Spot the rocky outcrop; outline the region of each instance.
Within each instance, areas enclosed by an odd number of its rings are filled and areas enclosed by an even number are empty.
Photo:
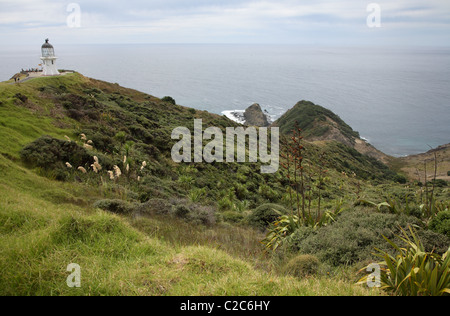
[[[245,121],[245,125],[251,126],[266,127],[270,125],[270,124],[267,117],[263,112],[259,104],[255,103],[246,110],[244,114]]]

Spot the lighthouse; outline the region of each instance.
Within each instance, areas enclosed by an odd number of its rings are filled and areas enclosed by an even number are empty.
[[[56,67],[56,61],[57,57],[55,56],[54,47],[49,43],[49,39],[46,39],[44,44],[42,46],[42,57],[40,58],[42,61],[43,71],[43,75],[46,76],[52,76],[59,75],[59,73]]]

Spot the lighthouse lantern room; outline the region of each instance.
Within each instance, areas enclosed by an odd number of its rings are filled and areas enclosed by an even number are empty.
[[[44,44],[42,46],[42,56],[40,59],[42,60],[43,74],[45,76],[52,76],[59,75],[59,73],[56,67],[56,61],[57,57],[55,56],[54,47],[49,43],[49,39],[46,39]]]

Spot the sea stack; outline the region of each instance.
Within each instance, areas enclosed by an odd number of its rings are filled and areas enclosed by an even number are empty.
[[[266,115],[263,112],[259,104],[255,103],[246,110],[244,114],[245,121],[245,125],[250,126],[266,127],[270,125]]]

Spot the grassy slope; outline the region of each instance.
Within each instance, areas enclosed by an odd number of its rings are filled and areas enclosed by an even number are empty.
[[[309,137],[322,136],[327,133],[330,123],[326,119],[330,119],[335,123],[338,130],[343,134],[345,138],[351,139],[355,137],[359,139],[359,133],[355,131],[338,116],[331,111],[318,105],[316,105],[311,102],[306,101],[302,101],[298,103],[275,122],[275,125],[280,126],[281,133],[289,134],[294,129],[296,121],[298,122],[299,126],[304,132],[304,137]]]
[[[302,135],[308,141],[320,146],[325,142],[335,142],[340,143],[355,149],[362,154],[374,158],[387,164],[389,157],[361,139],[359,133],[355,131],[338,116],[330,110],[308,101],[299,101],[293,108],[288,111],[273,124],[279,126],[282,133],[290,135],[295,126],[296,122],[302,130]],[[374,166],[373,170],[376,172],[378,166]]]
[[[427,181],[432,181],[434,177],[435,158],[437,158],[437,162],[436,179],[441,179],[446,181],[450,181],[450,176],[447,174],[450,170],[450,144],[438,147],[438,148],[422,154],[399,158],[394,159],[391,163],[392,167],[397,169],[404,174],[410,179],[416,181],[425,182],[425,163],[427,166]]]
[[[44,115],[51,112],[51,106],[43,99],[30,97],[32,102],[39,105],[39,110],[16,105],[13,96],[18,93],[34,96],[33,88],[60,80],[66,85],[79,85],[86,79],[74,74],[72,78],[47,78],[32,80],[19,86],[0,84],[0,140],[2,144],[0,158],[0,295],[361,295],[378,294],[336,279],[327,278],[300,280],[277,276],[273,274],[254,269],[251,265],[224,252],[204,246],[186,245],[174,247],[169,243],[147,235],[133,228],[126,219],[90,208],[91,201],[100,197],[98,192],[84,184],[56,182],[39,176],[34,172],[23,167],[17,158],[23,145],[45,134],[61,138],[72,133],[77,123],[66,118],[51,119]],[[67,277],[66,266],[71,263],[78,263],[82,269],[82,289],[69,289],[65,283]]]

